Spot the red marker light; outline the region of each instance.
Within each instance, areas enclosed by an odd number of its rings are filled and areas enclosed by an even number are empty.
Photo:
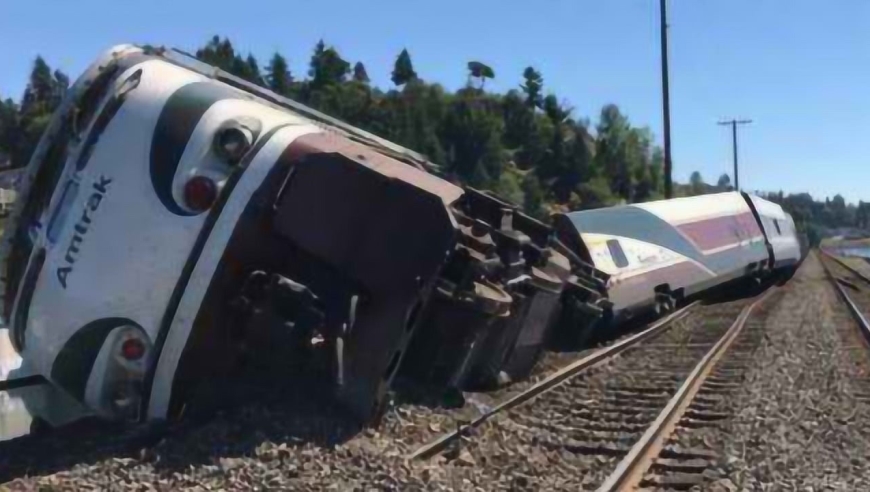
[[[141,359],[144,355],[146,351],[146,347],[142,341],[136,338],[129,338],[122,343],[121,350],[121,354],[126,360],[135,361]]]
[[[185,183],[184,188],[184,198],[187,206],[194,211],[201,212],[210,208],[216,200],[218,193],[217,185],[214,181],[207,177],[203,176],[195,176]]]

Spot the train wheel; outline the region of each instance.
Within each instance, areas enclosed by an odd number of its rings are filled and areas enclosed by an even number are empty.
[[[660,291],[656,293],[654,309],[656,316],[662,316],[671,313],[676,309],[676,300],[670,292],[664,292]]]

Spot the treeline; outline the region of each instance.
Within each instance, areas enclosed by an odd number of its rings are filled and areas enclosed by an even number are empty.
[[[571,105],[546,88],[544,75],[531,66],[516,76],[517,87],[501,94],[486,90],[486,83],[497,76],[493,68],[480,60],[467,61],[468,77],[465,86],[452,92],[416,73],[411,54],[405,49],[397,55],[391,75],[392,87],[385,89],[372,86],[365,64],[344,59],[336,48],[320,41],[314,48],[305,74],[291,73],[287,58],[275,52],[264,66],[253,56],[240,54],[228,39],[215,36],[195,53],[199,59],[424,154],[441,167],[447,179],[493,190],[541,218],[556,210],[575,210],[663,198],[663,154],[648,128],[633,125],[615,104],[604,105],[593,128],[588,118],[576,115]],[[69,77],[37,58],[20,102],[0,98],[0,161],[10,160],[15,167],[25,165],[52,113],[69,86]],[[784,196],[780,193],[769,195],[792,212],[801,227],[811,224],[867,226],[869,205],[846,206],[841,196],[822,204],[806,194]],[[687,184],[674,184],[675,196],[686,196],[731,190],[729,175],[723,174],[715,185],[707,184],[696,171]]]
[[[291,73],[287,59],[277,52],[264,64],[251,55],[240,54],[228,39],[215,37],[195,52],[197,57],[236,75],[422,153],[441,166],[446,177],[456,181],[493,190],[539,216],[558,208],[576,209],[661,198],[663,158],[648,128],[633,125],[615,104],[603,107],[593,131],[587,118],[579,118],[565,101],[546,89],[544,76],[532,66],[516,76],[517,88],[501,94],[485,90],[487,81],[496,78],[494,69],[482,61],[467,61],[468,79],[464,87],[453,92],[417,73],[407,49],[398,54],[391,75],[393,86],[384,89],[372,86],[364,63],[345,60],[335,47],[317,42],[309,61],[307,74]],[[0,148],[17,167],[25,163],[50,114],[70,81],[59,71],[52,72],[44,60],[38,57],[21,103],[8,99],[0,103]]]
[[[761,196],[779,204],[792,215],[799,229],[806,232],[811,244],[817,245],[823,237],[834,234],[838,234],[844,230],[852,230],[857,234],[866,236],[870,229],[870,203],[859,201],[857,205],[853,204],[847,204],[842,196],[838,194],[831,199],[826,198],[824,202],[815,200],[807,193],[792,194],[786,195],[780,190],[778,193],[760,193]]]
[[[7,160],[17,167],[25,166],[52,114],[63,98],[70,83],[67,75],[60,71],[52,71],[48,65],[41,57],[37,57],[30,75],[29,82],[19,103],[0,97],[0,164]]]
[[[335,48],[319,41],[312,52],[307,77],[297,77],[289,72],[287,60],[276,52],[262,71],[255,57],[237,54],[228,39],[214,38],[195,54],[203,60],[329,114],[422,153],[441,166],[449,179],[493,190],[539,217],[558,207],[575,209],[603,206],[621,201],[642,201],[661,196],[663,153],[653,145],[650,130],[633,126],[615,104],[603,108],[593,137],[588,120],[576,117],[571,107],[545,88],[544,76],[532,66],[517,75],[518,87],[502,95],[486,91],[486,81],[497,77],[494,69],[482,61],[469,60],[467,85],[452,93],[438,84],[427,81],[415,71],[411,55],[406,49],[397,55],[391,75],[393,87],[385,90],[371,86],[365,64],[346,61]]]

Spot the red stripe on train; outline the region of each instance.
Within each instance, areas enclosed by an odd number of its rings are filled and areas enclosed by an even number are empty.
[[[698,249],[705,251],[737,244],[742,241],[759,237],[763,235],[750,211],[737,215],[731,215],[706,219],[694,222],[682,224],[676,227],[693,242]]]

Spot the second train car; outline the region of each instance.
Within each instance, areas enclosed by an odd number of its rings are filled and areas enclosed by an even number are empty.
[[[792,272],[803,258],[792,218],[777,204],[743,192],[720,193],[560,214],[554,220],[560,239],[573,248],[578,255],[609,275],[607,289],[609,300],[614,304],[611,313],[616,320],[649,308],[662,312],[673,309],[680,300],[740,278]]]

